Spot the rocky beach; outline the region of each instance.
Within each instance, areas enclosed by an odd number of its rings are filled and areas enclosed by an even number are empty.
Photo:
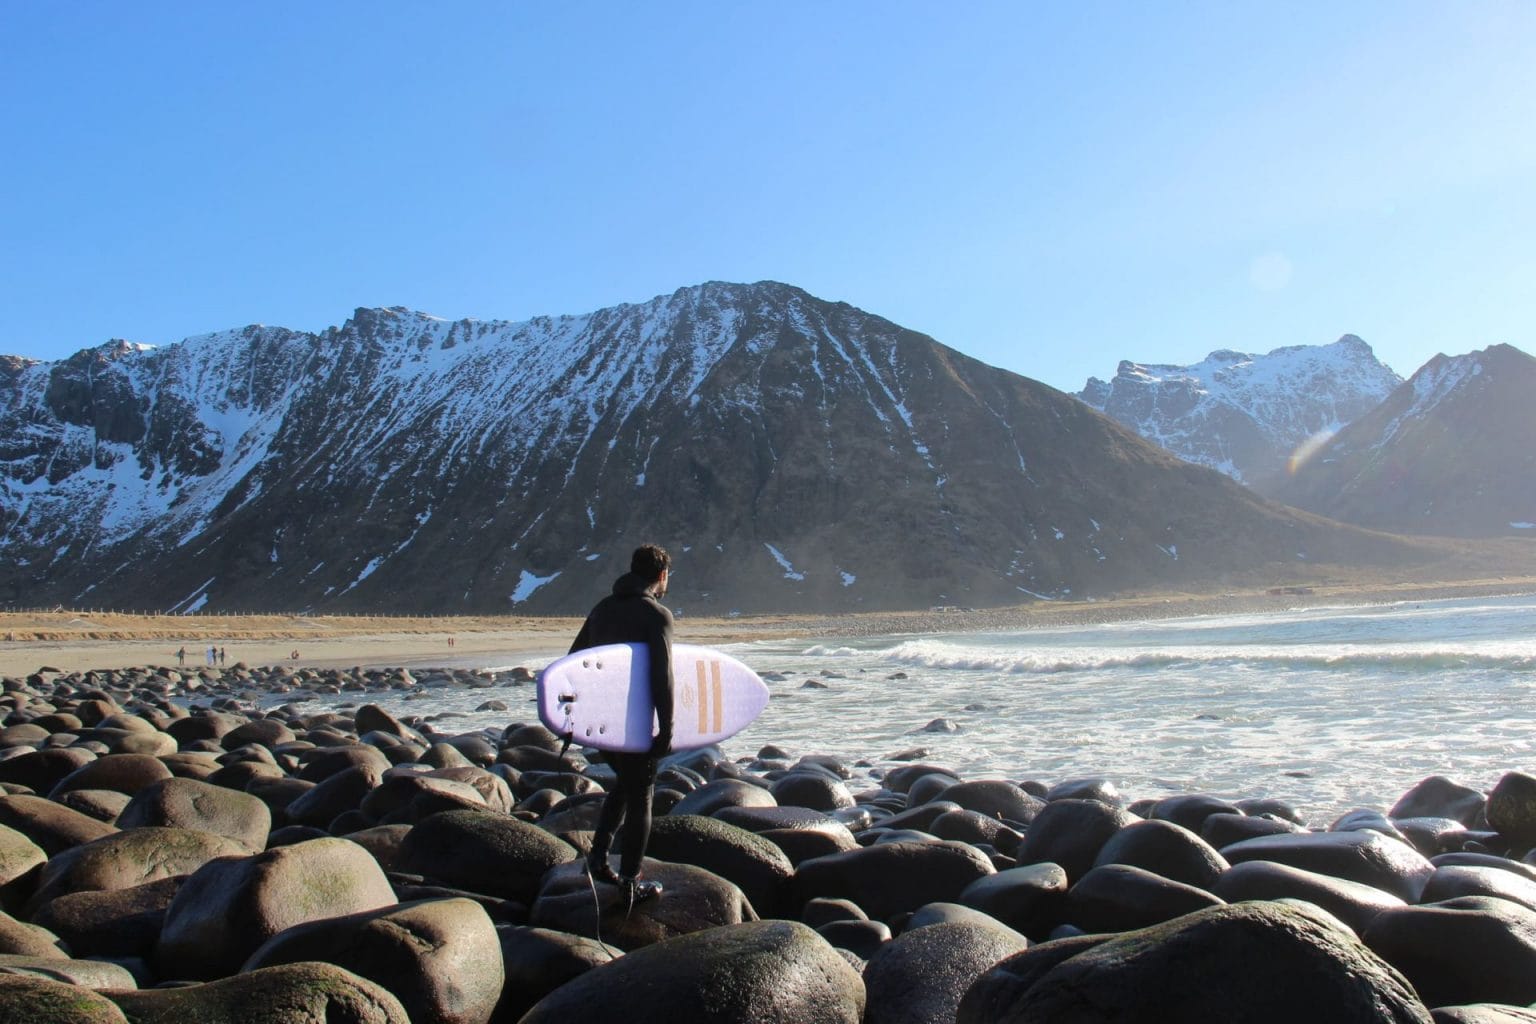
[[[802,749],[680,751],[662,763],[646,876],[665,885],[661,897],[629,906],[618,889],[589,881],[582,860],[610,772],[595,751],[567,751],[540,724],[511,720],[504,729],[455,732],[451,716],[399,717],[378,704],[402,691],[460,688],[489,707],[525,708],[532,672],[235,666],[33,672],[4,679],[0,771],[0,1018],[10,1021],[545,1021],[620,1017],[637,1021],[1055,1022],[1203,1020],[1531,1021],[1536,989],[1536,779],[1512,769],[1487,794],[1444,777],[1425,778],[1392,806],[1309,822],[1281,800],[1123,793],[1113,777],[965,779],[917,746],[853,763]]]

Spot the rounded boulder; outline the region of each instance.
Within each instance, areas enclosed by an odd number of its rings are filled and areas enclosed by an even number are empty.
[[[548,869],[576,858],[575,848],[538,827],[508,816],[487,811],[455,810],[432,815],[414,825],[400,846],[400,858],[403,869],[456,888],[531,904],[538,894],[540,884]]]
[[[272,849],[252,856],[224,858],[207,863],[187,878],[168,909],[155,956],[166,976],[198,980],[234,974],[256,949],[279,932],[306,922],[374,910],[396,904],[391,886],[371,854],[359,845],[340,838],[318,838]]]
[[[1405,979],[1323,912],[1298,904],[1259,902],[1216,907],[1103,941],[1091,936],[1062,952],[1072,954],[998,993],[994,988],[1006,962],[978,980],[956,1017],[960,1024],[1151,1024],[1173,1021],[1243,1021],[1247,1024],[1430,1024],[1430,1015]]]
[[[864,982],[842,955],[806,925],[787,921],[761,921],[710,929],[645,947],[582,974],[545,997],[522,1018],[522,1024],[565,1024],[577,1020],[621,1020],[629,1024],[738,1024],[748,1021],[782,1024],[861,1024],[865,1009]]]
[[[995,964],[1027,947],[1025,938],[1007,927],[982,923],[949,921],[907,931],[879,948],[870,959],[863,976],[867,994],[866,1024],[921,1024],[953,1020],[960,1001],[972,983]]]
[[[486,910],[470,899],[451,898],[405,903],[392,907],[297,925],[275,935],[253,953],[242,970],[249,971],[284,963],[323,961],[337,965],[380,985],[398,998],[414,1024],[486,1024],[501,995],[504,978],[501,949],[496,930]]]

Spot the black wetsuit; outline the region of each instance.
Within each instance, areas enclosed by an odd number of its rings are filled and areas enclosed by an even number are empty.
[[[673,705],[671,658],[673,616],[648,590],[652,583],[631,572],[616,580],[611,593],[592,609],[571,647],[571,652],[614,643],[647,643],[649,650],[650,695],[660,730],[649,753],[605,753],[618,778],[603,803],[592,847],[599,857],[606,857],[620,824],[625,824],[620,860],[620,874],[631,879],[639,873],[651,826],[652,798],[658,758],[669,749],[672,737]]]

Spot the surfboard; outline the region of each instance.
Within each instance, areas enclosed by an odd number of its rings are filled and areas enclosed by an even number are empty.
[[[552,662],[541,672],[538,682],[538,713],[543,724],[561,737],[569,735],[574,743],[615,752],[643,752],[649,750],[656,732],[655,713],[650,701],[648,648],[643,644],[614,644],[582,650]],[[770,699],[766,684],[746,664],[717,650],[685,644],[673,644],[673,750],[699,747],[722,741],[743,729],[759,715]]]

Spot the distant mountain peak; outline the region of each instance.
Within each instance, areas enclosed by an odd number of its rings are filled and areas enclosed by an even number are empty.
[[[1209,466],[1263,491],[1283,477],[1289,456],[1299,445],[1320,432],[1336,428],[1373,407],[1402,381],[1376,358],[1369,345],[1351,334],[1335,342],[1320,346],[1288,346],[1259,355],[1225,348],[1213,351],[1200,363],[1185,366],[1122,361],[1113,380],[1090,379],[1078,398],[1186,460]]]
[[[1536,434],[1536,359],[1505,343],[1460,356],[1436,355],[1374,409],[1348,425],[1308,458],[1275,494],[1290,504],[1344,521],[1396,532],[1458,536],[1529,535],[1536,518],[1536,452],[1527,441]]]

